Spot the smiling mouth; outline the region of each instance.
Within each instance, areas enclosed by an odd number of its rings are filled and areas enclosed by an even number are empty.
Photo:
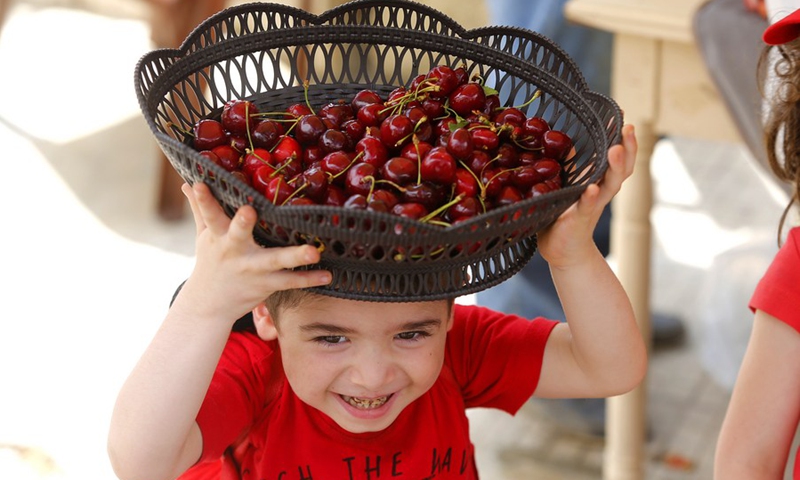
[[[358,409],[364,410],[368,410],[378,408],[384,405],[392,395],[385,396],[374,398],[364,398],[352,397],[344,395],[340,395],[342,399],[350,405]]]

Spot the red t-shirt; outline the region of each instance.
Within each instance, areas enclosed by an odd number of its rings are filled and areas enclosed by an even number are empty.
[[[788,324],[800,333],[800,226],[790,230],[787,240],[776,255],[765,274],[759,282],[749,304],[752,311],[760,310]],[[800,449],[796,457],[793,472],[793,478],[800,480]]]
[[[200,462],[181,476],[180,480],[221,479],[271,480],[330,479],[340,480],[381,479],[477,479],[477,474],[465,408],[492,407],[514,414],[532,396],[538,383],[546,341],[557,322],[543,319],[528,320],[491,311],[482,307],[455,305],[455,322],[447,337],[443,369],[431,389],[407,407],[389,427],[379,432],[353,434],[341,428],[327,415],[305,404],[293,393],[284,374],[277,342],[265,342],[250,333],[233,333],[222,355],[197,420],[203,435],[203,453]]]

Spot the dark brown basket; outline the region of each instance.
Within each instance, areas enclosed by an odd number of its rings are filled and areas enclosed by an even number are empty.
[[[599,181],[606,169],[608,147],[619,142],[623,118],[618,106],[609,98],[589,90],[575,63],[556,45],[536,32],[510,27],[488,27],[468,31],[445,15],[422,4],[401,0],[355,0],[317,16],[282,4],[254,3],[229,8],[205,20],[177,50],[156,50],[145,55],[135,67],[135,85],[140,106],[148,124],[173,167],[188,183],[206,182],[230,216],[243,204],[253,204],[260,217],[253,237],[264,246],[310,244],[325,245],[320,266],[333,272],[333,283],[316,291],[341,298],[377,301],[422,301],[460,296],[496,285],[520,270],[536,252],[536,233],[550,224],[579,197],[588,184]],[[353,96],[358,90],[369,88],[384,94],[439,65],[466,66],[470,75],[478,74],[500,91],[503,104],[516,106],[539,90],[542,94],[523,110],[530,116],[541,116],[573,139],[576,155],[566,162],[562,189],[495,210],[447,228],[387,214],[325,206],[275,206],[250,187],[199,154],[186,143],[179,130],[190,130],[197,120],[214,115],[230,99],[249,99],[262,110],[277,110],[304,100],[303,80],[308,80],[312,104],[318,105]]]

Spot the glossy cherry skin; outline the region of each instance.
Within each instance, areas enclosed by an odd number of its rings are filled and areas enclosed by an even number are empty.
[[[328,174],[319,166],[313,166],[303,171],[297,178],[296,187],[301,190],[304,195],[318,203],[324,202],[328,187]]]
[[[268,183],[264,194],[267,199],[275,205],[281,205],[285,204],[288,198],[294,193],[295,189],[292,185],[287,182],[283,175],[276,175]]]
[[[371,190],[374,185],[376,178],[376,170],[374,166],[368,163],[361,162],[355,164],[347,170],[345,181],[345,193],[350,195],[359,194],[366,196]]]
[[[555,177],[559,176],[561,172],[561,165],[556,161],[552,159],[548,158],[540,159],[533,164],[533,168],[538,172],[541,177],[541,181],[543,181]]]
[[[261,148],[256,148],[244,155],[240,168],[248,177],[252,177],[256,170],[262,166],[267,165],[272,166],[271,163],[272,159],[271,154],[268,150]]]
[[[266,196],[268,183],[275,177],[275,169],[270,165],[263,165],[256,169],[250,177],[250,182],[253,187],[264,196]]]
[[[311,145],[316,144],[320,137],[327,129],[321,117],[311,114],[302,116],[298,119],[294,129],[294,137],[301,145]]]
[[[470,219],[482,213],[482,207],[480,201],[475,197],[467,196],[447,209],[446,218],[452,223],[454,223]]]
[[[487,128],[476,128],[470,131],[472,138],[474,148],[486,151],[494,151],[499,145],[500,141],[497,133]]]
[[[572,149],[573,144],[571,138],[563,132],[556,130],[549,130],[543,134],[542,139],[543,151],[543,155],[557,160],[561,160],[565,159]]]
[[[456,171],[456,177],[453,195],[462,195],[465,197],[478,197],[479,191],[478,180],[474,174],[468,170],[463,168],[458,168]]]
[[[401,148],[404,143],[410,140],[414,128],[414,124],[407,116],[401,115],[390,115],[381,123],[380,130],[381,139],[388,148]]]
[[[417,181],[418,171],[418,166],[416,162],[404,157],[392,157],[380,169],[383,180],[384,179],[401,186]]]
[[[456,159],[467,159],[472,153],[474,149],[472,138],[472,136],[466,128],[462,127],[454,130],[449,136],[447,140],[446,147],[447,151]]]
[[[400,156],[407,158],[413,161],[418,162],[420,158],[423,158],[434,147],[430,143],[422,141],[415,141],[412,138],[412,142],[405,145],[400,152]]]
[[[376,92],[368,89],[364,89],[357,92],[353,97],[351,101],[351,107],[353,111],[357,111],[367,105],[376,104],[382,104],[383,100],[380,95]]]
[[[444,65],[440,65],[431,69],[426,76],[426,88],[429,84],[434,87],[429,93],[430,96],[434,98],[444,98],[450,95],[459,83],[459,79],[452,68]]]
[[[253,146],[268,149],[273,148],[279,140],[284,130],[281,125],[273,120],[267,119],[256,123],[251,133],[251,137],[253,142]]]
[[[390,213],[403,217],[417,220],[425,216],[429,213],[425,206],[421,204],[413,202],[406,202],[402,203],[399,203],[393,206]]]
[[[348,149],[350,141],[348,137],[341,131],[333,129],[327,129],[319,138],[318,145],[325,153],[329,153],[335,151]]]
[[[385,164],[388,159],[388,152],[385,146],[380,139],[372,137],[364,137],[355,145],[355,151],[357,154],[361,154],[360,161],[362,162],[369,163],[379,169]]]
[[[483,87],[476,83],[467,83],[457,87],[449,96],[449,103],[451,108],[461,116],[466,116],[475,111],[481,111],[484,106],[486,96]]]
[[[238,169],[242,156],[240,152],[228,144],[215,147],[211,151],[216,154],[219,160],[218,164],[226,170],[230,172]]]
[[[202,119],[195,124],[193,131],[193,145],[196,150],[210,150],[217,146],[225,144],[228,138],[227,132],[223,126],[219,121],[211,119]]]
[[[227,131],[233,134],[246,135],[254,122],[253,117],[259,113],[257,107],[250,101],[237,99],[226,102],[221,113],[221,122]]]
[[[433,182],[445,184],[450,184],[455,180],[456,162],[452,155],[443,147],[434,147],[423,159],[420,165],[420,175],[423,180]]]

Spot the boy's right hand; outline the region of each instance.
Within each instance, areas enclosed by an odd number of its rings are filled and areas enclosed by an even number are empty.
[[[265,248],[255,242],[253,232],[257,219],[256,211],[249,205],[242,206],[232,219],[228,217],[207,186],[201,182],[191,186],[184,184],[181,189],[189,201],[196,226],[196,266],[179,294],[193,310],[213,318],[227,319],[232,322],[250,311],[275,291],[281,290],[319,286],[331,283],[331,273],[325,270],[293,271],[295,267],[314,264],[320,260],[320,253],[313,245]]]

